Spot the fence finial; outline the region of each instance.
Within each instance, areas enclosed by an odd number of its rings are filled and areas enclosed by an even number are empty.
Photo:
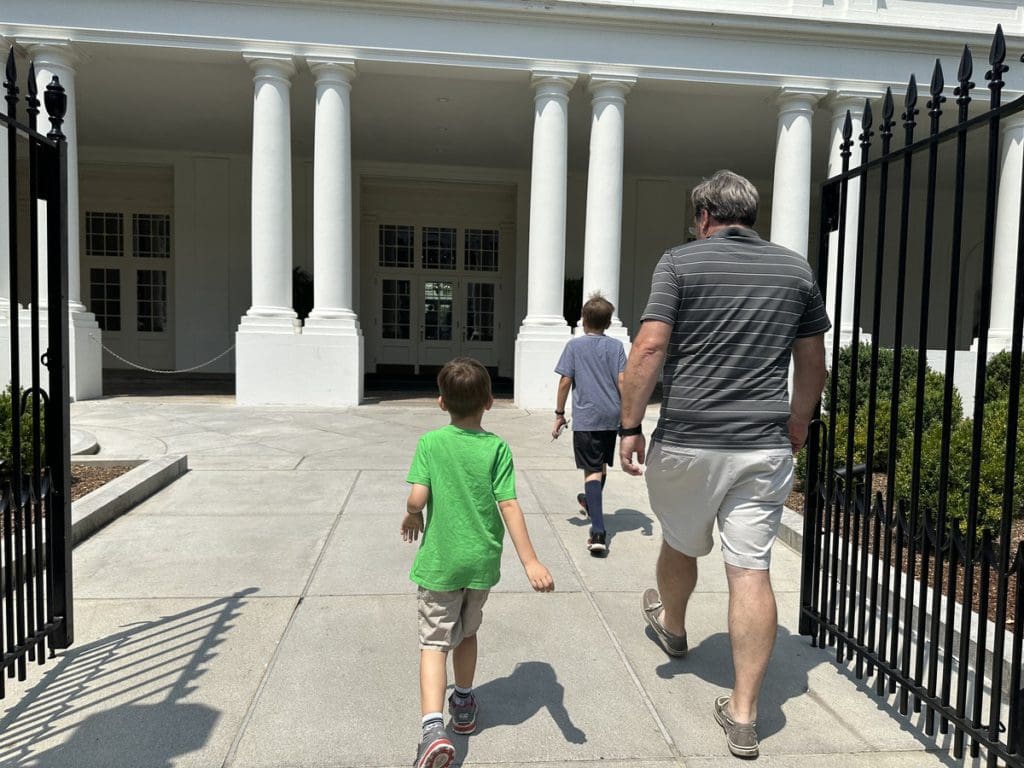
[[[9,51],[6,63],[5,72],[5,77],[3,86],[7,93],[5,97],[8,105],[8,114],[13,117],[15,113],[18,96],[16,65],[13,46]]]
[[[893,115],[894,117],[894,103],[891,88],[887,87],[882,106],[882,119],[880,125],[880,135],[883,140],[883,146],[886,146],[885,142],[892,136],[892,128],[894,124]],[[882,152],[888,152],[884,148]]]
[[[872,129],[873,123],[873,115],[870,100],[865,98],[865,101],[861,124],[862,130],[858,138],[865,158],[871,143],[871,137],[875,134]]]
[[[852,137],[853,130],[852,127],[852,118],[851,111],[847,109],[841,131],[841,136],[842,140],[840,144],[840,151],[841,157],[846,158],[851,154],[850,150],[853,144]]]
[[[905,98],[905,110],[902,116],[905,128],[912,129],[916,124],[915,117],[918,113],[916,106],[918,96],[916,78],[914,74],[911,74]]]
[[[27,95],[26,102],[30,128],[34,130],[37,128],[37,118],[39,111],[40,102],[38,98],[38,88],[35,75],[34,62],[30,62],[27,86]]]
[[[46,88],[44,96],[44,101],[52,128],[47,135],[52,141],[63,141],[65,137],[61,129],[67,107],[67,96],[63,87],[60,83],[58,76],[54,75],[51,81]]]
[[[958,86],[953,90],[957,98],[956,102],[959,107],[959,122],[967,121],[967,114],[968,106],[971,100],[970,92],[976,85],[971,80],[973,72],[973,60],[969,47],[965,45],[958,70],[957,78],[959,82]]]
[[[1006,54],[1006,46],[1004,34],[1000,23],[996,29],[989,55],[990,70],[986,72],[985,79],[989,81],[988,86],[992,93],[991,100],[993,109],[999,105],[1001,89],[1005,84],[1000,76],[1010,68],[1004,62]]]
[[[932,121],[932,128],[933,132],[937,132],[938,128],[938,120],[942,113],[941,106],[947,100],[942,94],[944,87],[944,78],[940,60],[936,59],[931,81],[930,86],[931,99],[927,103],[929,110],[928,114]]]

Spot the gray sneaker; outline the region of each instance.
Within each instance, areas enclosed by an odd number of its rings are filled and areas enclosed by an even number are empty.
[[[688,651],[687,639],[685,634],[680,636],[672,634],[664,627],[659,618],[663,606],[658,593],[656,589],[650,588],[645,591],[642,596],[642,611],[645,621],[652,630],[658,642],[666,653],[674,657],[681,658],[686,656]]]
[[[478,707],[474,694],[470,694],[469,698],[460,702],[453,693],[448,700],[452,729],[456,734],[467,735],[475,732]]]
[[[413,768],[446,768],[455,760],[455,750],[443,724],[440,723],[427,729],[423,734],[417,750],[417,756],[413,764]]]
[[[756,731],[756,722],[746,723],[739,723],[734,720],[728,710],[730,697],[726,696],[716,698],[714,710],[715,719],[725,732],[729,749],[734,756],[745,758],[756,758],[759,754],[758,738]]]

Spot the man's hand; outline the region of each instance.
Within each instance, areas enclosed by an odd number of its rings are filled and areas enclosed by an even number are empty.
[[[645,460],[646,440],[643,435],[634,435],[620,438],[619,450],[621,467],[629,474],[635,476],[642,474]],[[634,454],[636,458],[634,463]]]
[[[788,424],[788,433],[792,451],[795,454],[799,452],[805,444],[807,439],[809,427],[809,422],[791,415]]]
[[[558,438],[567,424],[567,421],[564,415],[556,415],[553,428],[552,429],[551,436],[553,440]]]
[[[419,537],[420,532],[423,530],[424,525],[422,512],[418,513],[407,512],[402,521],[400,529],[403,541],[410,542],[415,542]]]
[[[527,578],[535,591],[542,592],[549,592],[554,590],[554,582],[550,573],[546,567],[538,561],[536,560],[524,566]]]

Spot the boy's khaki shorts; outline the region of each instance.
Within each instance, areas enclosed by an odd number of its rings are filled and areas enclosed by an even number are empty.
[[[489,590],[465,589],[450,591],[436,591],[418,587],[419,641],[421,650],[448,651],[458,646],[465,637],[475,635],[481,624],[483,616],[482,609],[489,596]]]
[[[743,569],[764,570],[770,567],[772,549],[781,519],[783,505],[792,487],[794,470],[793,455],[788,448],[734,451],[679,447],[654,441],[647,456],[645,474],[651,506],[661,525],[665,542],[674,549],[693,558],[708,554],[713,546],[712,530],[717,521],[724,562]]]

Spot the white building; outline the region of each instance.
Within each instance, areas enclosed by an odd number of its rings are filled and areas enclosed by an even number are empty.
[[[936,56],[954,74],[964,42],[973,46],[984,102],[984,60],[997,22],[1006,30],[1012,66],[1024,42],[1024,17],[1020,3],[910,0],[721,0],[713,9],[695,0],[138,0],[7,0],[0,9],[0,50],[14,46],[22,72],[31,57],[41,84],[58,74],[69,93],[70,204],[73,210],[70,251],[75,397],[100,394],[100,341],[123,358],[156,369],[190,369],[237,345],[205,370],[235,373],[238,403],[358,403],[365,372],[435,366],[458,354],[471,354],[515,382],[515,399],[523,407],[550,407],[554,401],[554,361],[572,331],[563,316],[564,280],[583,277],[583,295],[600,288],[619,308],[613,332],[625,338],[638,326],[653,266],[665,248],[685,240],[692,217],[687,195],[696,181],[724,166],[750,177],[762,193],[760,233],[805,254],[816,241],[818,186],[838,164],[836,134],[848,108],[857,120],[864,103],[893,85],[899,113],[908,74],[927,84]],[[1020,120],[1004,125],[1004,177],[1000,205],[1016,212],[1020,191]],[[305,323],[296,319],[292,287],[295,266],[314,275],[313,309]],[[997,253],[997,274],[1012,275],[1016,214],[1000,230],[1013,247]],[[1009,327],[1008,309],[991,323],[997,346]],[[965,238],[980,243],[982,223],[971,221]],[[966,321],[958,346],[971,347],[971,325]],[[965,279],[964,301],[974,301],[973,285]],[[126,365],[104,352],[102,366]]]

